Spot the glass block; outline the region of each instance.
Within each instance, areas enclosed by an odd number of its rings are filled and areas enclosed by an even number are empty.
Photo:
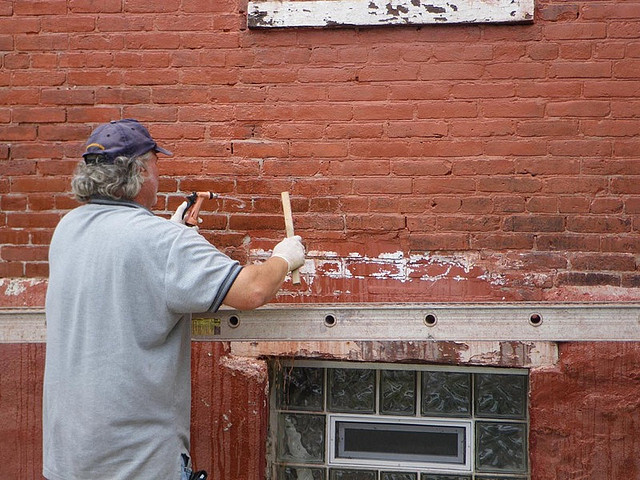
[[[323,462],[324,458],[325,432],[325,415],[320,415],[298,414],[280,413],[278,417],[278,458],[282,461],[289,461],[299,463],[316,463]]]
[[[526,414],[527,395],[528,395],[527,377],[523,375],[483,374],[475,374],[475,415],[483,417],[511,418],[516,419],[524,419]]]
[[[375,371],[370,369],[338,369],[329,369],[329,378],[330,386],[328,407],[330,411],[339,412],[362,412],[373,413],[375,408]]]
[[[277,407],[281,409],[323,411],[324,371],[322,368],[296,367],[283,367],[278,371],[277,382]]]
[[[376,471],[370,470],[341,469],[330,469],[330,480],[376,480]]]
[[[380,480],[417,480],[417,473],[407,472],[381,472]]]
[[[415,371],[401,370],[381,370],[380,387],[380,413],[385,414],[408,415],[415,415],[416,375]]]
[[[291,467],[293,466],[280,466],[278,474],[277,480],[325,480],[325,470],[321,468]]]
[[[421,480],[471,480],[471,475],[448,475],[434,474],[422,473]]]
[[[487,472],[526,473],[527,468],[526,453],[527,429],[525,424],[513,423],[481,422],[476,422],[476,471]]]
[[[470,416],[471,404],[471,374],[452,372],[430,372],[426,371],[422,373],[422,415],[427,416]]]

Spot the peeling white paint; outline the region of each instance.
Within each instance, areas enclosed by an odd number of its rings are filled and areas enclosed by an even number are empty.
[[[308,252],[304,266],[300,270],[301,274],[305,275],[307,284],[312,285],[316,278],[320,276],[333,279],[360,279],[371,278],[397,281],[402,283],[415,281],[434,282],[445,280],[452,280],[458,282],[464,282],[470,279],[462,274],[471,274],[474,269],[479,270],[480,275],[472,275],[495,286],[502,286],[507,283],[504,275],[487,272],[484,268],[480,269],[480,257],[478,253],[471,252],[462,254],[453,254],[449,256],[438,254],[415,254],[405,255],[403,251],[384,252],[374,256],[365,255],[358,252],[349,252],[346,257],[340,257],[337,252],[313,250]],[[260,249],[250,251],[251,258],[257,261],[262,261],[270,256],[271,252]],[[416,273],[428,267],[441,267],[442,273],[426,273],[418,277]],[[358,274],[355,270],[364,269],[375,270],[376,266],[378,270],[366,275]]]
[[[46,280],[40,279],[0,279],[0,289],[4,288],[4,296],[18,296],[26,292],[28,288],[41,284],[46,283]]]

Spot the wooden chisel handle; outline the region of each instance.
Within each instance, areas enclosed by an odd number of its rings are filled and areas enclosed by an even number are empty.
[[[294,230],[292,213],[289,192],[281,192],[281,196],[283,208],[285,225],[286,235],[288,238],[294,236]],[[301,284],[299,269],[296,269],[291,272],[293,284]]]

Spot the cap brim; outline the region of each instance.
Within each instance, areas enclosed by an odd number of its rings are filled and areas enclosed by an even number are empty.
[[[155,148],[156,153],[157,152],[159,152],[164,154],[168,156],[173,156],[173,153],[161,147],[157,146]]]

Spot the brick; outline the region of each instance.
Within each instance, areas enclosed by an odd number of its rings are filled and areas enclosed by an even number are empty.
[[[40,19],[36,18],[12,17],[7,18],[0,18],[0,31],[4,34],[36,33],[40,32]]]
[[[7,141],[16,141],[35,140],[36,136],[36,127],[32,125],[11,125],[0,128],[0,140]]]
[[[47,86],[47,87],[63,85],[65,83],[66,77],[65,73],[61,72],[52,72],[44,70],[17,70],[12,73],[11,78],[11,82],[13,85],[18,87],[23,86]]]
[[[567,230],[571,232],[592,233],[622,233],[631,231],[631,219],[608,216],[580,216],[578,217],[569,217],[567,220]]]
[[[516,129],[517,135],[525,137],[569,136],[577,136],[579,131],[579,124],[577,120],[535,120],[518,122]]]
[[[281,215],[268,215],[262,214],[242,215],[236,214],[229,217],[229,229],[239,231],[250,231],[261,230],[284,229],[284,221]]]
[[[122,11],[122,0],[69,0],[69,10],[74,13],[117,13]]]
[[[405,194],[412,193],[412,179],[408,178],[399,178],[388,177],[384,178],[361,178],[353,180],[353,185],[354,193],[371,194],[379,194],[383,195],[390,194]]]
[[[56,33],[46,34],[41,34],[35,35],[15,35],[15,42],[16,50],[21,51],[66,51],[69,47],[69,39],[68,35]]]
[[[302,121],[323,120],[328,122],[341,121],[350,121],[353,117],[353,107],[350,105],[330,103],[317,105],[313,109],[306,106],[295,104],[292,107],[292,111],[290,119],[294,121]]]
[[[59,141],[85,141],[91,132],[91,128],[87,126],[83,125],[65,124],[67,125],[56,125],[44,124],[38,127],[38,138],[42,140]]]
[[[290,142],[289,154],[294,157],[336,158],[342,158],[347,156],[348,148],[347,142],[334,141],[330,142],[308,141],[303,142]]]
[[[543,185],[542,180],[525,176],[510,177],[506,176],[492,176],[487,178],[479,178],[477,181],[477,185],[478,191],[487,192],[500,192],[511,193],[515,192],[526,193],[533,193],[541,190]]]
[[[414,137],[442,137],[446,135],[448,130],[448,126],[446,123],[438,121],[433,121],[425,122],[412,120],[414,121],[398,122],[389,122],[387,126],[387,135],[391,138]],[[357,111],[355,111],[354,115],[357,119]]]
[[[604,285],[619,286],[621,283],[621,276],[616,274],[594,273],[570,272],[560,272],[556,278],[556,283],[559,285],[584,286],[595,286]]]
[[[122,115],[126,118],[135,118],[142,122],[173,122],[177,121],[178,109],[172,106],[139,105],[138,105],[134,106],[126,106],[122,109],[123,111]]]
[[[622,253],[635,252],[640,248],[640,238],[636,235],[621,235],[607,235],[602,237],[602,243],[601,250],[604,252],[618,252]]]
[[[484,75],[486,70],[484,66],[479,64],[446,62],[445,63],[422,65],[419,71],[418,80],[440,80],[444,79],[453,80],[475,80],[479,79]],[[405,80],[409,80],[407,77]]]
[[[437,251],[456,251],[469,249],[469,234],[461,233],[440,233],[438,234],[425,234],[411,235],[409,239],[409,247],[412,252]]]
[[[583,87],[582,82],[575,80],[556,81],[550,80],[542,82],[522,82],[517,84],[516,88],[516,92],[518,96],[523,98],[542,97],[550,99],[563,98],[573,98],[581,96]]]
[[[554,176],[544,180],[544,186],[543,191],[546,193],[569,194],[584,194],[586,193],[597,194],[605,190],[607,184],[606,179],[590,177],[568,177]]]
[[[546,197],[534,196],[526,201],[526,211],[532,213],[558,213],[558,203],[559,201],[557,197]]]
[[[391,166],[391,171],[394,175],[418,177],[423,176],[438,176],[449,175],[452,171],[452,165],[450,161],[433,158],[429,159],[413,160],[394,160]],[[360,170],[361,173],[367,170]]]
[[[42,19],[42,32],[52,32],[56,33],[61,32],[75,33],[82,32],[92,32],[95,28],[95,17],[70,15],[60,16],[58,15],[54,17],[46,17]]]
[[[161,2],[154,0],[128,0],[125,4],[125,11],[135,13],[162,13],[175,12],[179,9],[180,1],[178,0],[165,0]]]
[[[303,102],[320,101],[326,100],[327,96],[326,89],[323,87],[312,86],[284,85],[275,85],[269,89],[268,101],[277,101],[292,102],[299,101]]]
[[[2,246],[0,249],[0,259],[7,261],[46,261],[48,254],[48,246]]]
[[[405,218],[397,215],[371,214],[363,215],[346,215],[346,229],[351,230],[380,231],[387,232],[401,230],[405,228]]]
[[[558,213],[588,213],[590,204],[589,199],[584,197],[571,196],[559,198],[559,204]]]
[[[412,119],[414,110],[413,105],[397,104],[398,105],[383,103],[359,103],[352,106],[353,119],[357,121],[364,120],[366,121],[371,120],[408,120]]]
[[[597,137],[636,136],[640,133],[640,126],[636,120],[601,120],[595,121],[583,120],[582,124],[582,130],[585,135]]]
[[[604,39],[607,35],[607,24],[603,22],[599,23],[592,22],[594,23],[562,23],[545,25],[544,32],[544,37],[548,40],[574,40],[581,39],[585,40],[590,39]]]
[[[381,65],[371,66],[367,65],[358,70],[357,80],[361,82],[385,82],[408,81],[414,81],[418,79],[420,67],[416,65],[394,65],[390,66],[386,65]]]
[[[0,277],[5,278],[9,278],[20,277],[24,276],[24,262],[0,262]]]
[[[136,32],[154,30],[153,23],[153,16],[124,14],[126,15],[110,15],[98,16],[97,21],[97,30],[100,32],[109,32],[113,33],[124,32]],[[119,38],[116,34],[113,39],[119,42],[122,41],[124,45],[124,39],[118,39]]]
[[[28,212],[24,213],[9,213],[7,216],[7,226],[13,228],[54,228],[60,220],[61,215],[54,213],[32,212]]]
[[[543,20],[552,22],[574,20],[578,18],[579,12],[579,7],[577,4],[559,5],[555,5],[542,5],[538,12],[539,17]]]
[[[116,51],[124,49],[124,36],[113,34],[96,33],[94,34],[80,34],[71,36],[69,40],[69,44],[68,48],[72,50],[105,51]]]
[[[538,250],[565,251],[578,251],[591,252],[600,250],[600,235],[577,235],[572,233],[568,234],[547,234],[541,233],[536,236],[536,246]]]
[[[36,162],[31,160],[26,160],[18,159],[20,160],[4,161],[0,162],[0,175],[6,176],[10,176],[27,175],[34,174],[36,170]]]
[[[476,190],[476,180],[469,178],[448,178],[419,178],[414,181],[414,193],[421,194],[463,194],[477,191]]]
[[[214,121],[218,122],[225,121],[231,121],[233,118],[233,111],[232,107],[224,105],[204,105],[202,106],[185,106],[177,110],[177,115],[173,114],[182,122],[210,122]],[[169,110],[176,112],[175,107],[164,107],[168,112]]]
[[[121,110],[116,107],[72,107],[67,109],[67,121],[71,123],[105,123],[111,121],[111,120],[120,118],[121,114]]]
[[[634,59],[632,60],[623,60],[616,62],[613,67],[613,76],[616,78],[636,78],[640,77],[639,70],[640,72],[640,59]]]
[[[564,43],[560,46],[559,53],[559,57],[564,60],[578,60],[587,61],[592,58],[592,46],[588,44],[583,42],[577,43]]]
[[[638,177],[634,177],[624,176],[626,177],[613,178],[611,181],[611,189],[612,193],[631,194],[636,194],[640,193],[640,185],[638,182]]]
[[[482,102],[481,107],[482,111],[486,117],[515,118],[526,118],[543,117],[544,115],[545,104],[542,102],[534,100],[517,100],[519,101],[487,102]]]
[[[259,158],[270,157],[282,157],[288,155],[289,147],[287,143],[283,142],[274,142],[254,140],[249,140],[245,141],[233,141],[231,144],[231,153],[243,157]]]
[[[538,62],[533,63],[519,62],[515,63],[496,63],[486,66],[486,77],[493,79],[540,79],[546,77],[546,65]]]
[[[151,96],[151,91],[145,87],[133,87],[125,88],[113,87],[115,88],[107,87],[105,88],[98,88],[95,93],[95,102],[102,104],[113,104],[117,105],[124,104],[146,104],[150,102]],[[91,102],[81,102],[84,103],[93,103],[93,93],[91,93]]]
[[[22,229],[12,229],[4,227],[0,227],[0,244],[8,245],[9,244],[27,244],[29,241],[29,233]],[[5,202],[2,198],[2,207],[3,211],[9,211],[4,206]]]
[[[550,155],[577,157],[583,157],[596,156],[606,157],[610,156],[612,151],[612,145],[610,141],[606,140],[585,140],[579,139],[577,140],[563,140],[549,141],[549,151]]]
[[[506,231],[523,232],[560,232],[565,230],[564,217],[555,215],[513,215],[504,219],[504,225],[503,229]]]
[[[545,42],[546,43],[538,43],[527,46],[527,54],[530,59],[538,61],[543,60],[552,60],[557,58],[559,54],[559,48],[558,44]]]
[[[15,123],[58,123],[65,121],[66,117],[64,109],[51,107],[16,107],[11,109],[12,118]]]
[[[283,160],[277,159],[266,159],[262,161],[262,172],[264,175],[279,176],[289,175],[296,176],[305,176],[324,175],[326,172],[328,162],[320,160],[303,160],[299,159],[291,160],[287,159]]]
[[[69,88],[55,89],[51,89],[43,88],[41,94],[41,100],[43,105],[70,105],[93,104],[95,96],[94,90],[88,89],[73,89]]]
[[[429,88],[416,88],[413,83],[405,84],[397,84],[393,83],[384,87],[389,89],[389,100],[443,100],[448,98],[452,87],[448,84],[436,84],[430,83]]]
[[[640,81],[634,80],[617,80],[615,81],[603,80],[593,81],[585,82],[584,89],[584,96],[587,98],[598,98],[603,97],[607,98],[624,97],[629,97],[635,100],[640,94]]]
[[[438,119],[447,118],[474,118],[478,116],[478,107],[476,102],[452,101],[434,101],[430,102],[422,102],[417,105],[417,114],[418,118],[434,118]]]
[[[603,255],[605,254],[575,254],[570,257],[571,267],[572,269],[584,271],[636,271],[636,265],[635,256],[631,254]]]
[[[14,5],[14,15],[63,15],[67,13],[67,7],[66,0],[21,0]]]
[[[536,140],[506,140],[496,139],[487,143],[484,149],[484,154],[492,156],[541,156],[547,154],[547,146],[545,142]]]
[[[633,20],[635,21],[619,22],[614,21],[609,23],[608,30],[608,34],[610,38],[620,38],[637,39],[640,34],[640,28],[638,25],[637,19]]]
[[[471,121],[463,120],[458,120],[449,126],[449,134],[454,137],[496,137],[514,135],[516,128],[516,121],[508,119],[504,120],[485,119],[480,122],[475,120]]]
[[[471,238],[470,245],[471,249],[509,250],[529,250],[533,248],[535,236],[531,234],[514,233],[494,234],[475,233]]]
[[[275,82],[279,83],[283,81],[293,81],[297,80],[302,83],[306,83],[310,82],[315,83],[319,82],[326,83],[342,83],[353,82],[356,78],[356,70],[353,68],[340,68],[325,67],[321,68],[301,68],[297,73],[287,68],[283,69],[266,69],[246,70],[244,73],[250,74],[249,78],[242,74],[242,79],[246,81],[249,79],[248,83],[262,83],[271,79]],[[263,79],[263,73],[270,74],[269,70],[273,70],[271,74]]]
[[[515,172],[519,174],[542,175],[577,175],[580,173],[581,165],[581,161],[578,159],[568,159],[560,162],[548,159],[549,158],[524,158],[515,160]]]
[[[181,38],[178,33],[158,32],[143,32],[139,33],[132,33],[127,36],[124,43],[125,49],[136,50],[159,49],[167,49],[174,50],[179,48],[181,43]]]
[[[612,67],[611,62],[605,61],[595,63],[577,62],[556,62],[549,68],[549,77],[566,78],[607,78],[612,76]]]
[[[356,139],[375,138],[380,138],[383,134],[383,127],[382,123],[355,123],[351,122],[347,123],[342,123],[332,122],[326,129],[326,137],[331,139],[340,138]],[[320,133],[319,129],[311,127],[313,128],[309,128],[317,133]],[[282,126],[283,134],[286,130],[286,126]]]
[[[413,142],[408,145],[409,149],[409,156],[416,157],[468,157],[483,155],[483,143],[472,139],[467,139],[454,141],[434,140],[427,139],[417,142]]]

